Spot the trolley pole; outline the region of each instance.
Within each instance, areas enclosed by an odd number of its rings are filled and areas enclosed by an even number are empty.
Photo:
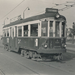
[[[28,6],[23,12],[23,20],[25,17],[25,12],[28,8],[29,11],[30,9]]]
[[[4,21],[4,26],[5,24],[5,20],[9,18],[5,18]]]

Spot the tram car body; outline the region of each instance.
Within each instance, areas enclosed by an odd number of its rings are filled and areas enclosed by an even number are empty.
[[[42,56],[43,58],[43,56],[50,57],[60,56],[61,54],[66,52],[66,18],[63,16],[59,14],[58,9],[48,8],[46,8],[46,10],[44,14],[42,14],[35,16],[30,17],[25,19],[21,19],[6,25],[3,28],[3,43],[4,47],[8,50],[16,51],[17,52],[21,52],[22,56],[23,54],[27,55],[26,54],[30,57],[33,57],[33,54],[35,57],[35,54],[38,54]]]

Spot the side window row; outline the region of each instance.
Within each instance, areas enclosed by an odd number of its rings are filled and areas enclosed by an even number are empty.
[[[48,37],[46,36],[53,37],[54,34],[54,37],[64,37],[65,33],[65,23],[62,22],[61,24],[60,21],[55,21],[55,23],[52,22],[54,21],[50,21],[48,25],[48,21],[42,21],[41,25],[41,28],[39,28],[40,26],[38,23],[33,24],[29,25],[19,26],[12,27],[8,29],[5,29],[4,32],[3,32],[5,37],[9,37],[9,36],[13,37],[20,36],[20,37],[25,36],[45,36]],[[38,26],[39,26],[39,27],[38,27]]]
[[[3,29],[3,36],[4,36],[7,37],[5,36],[9,37],[9,29],[5,29],[4,31]]]
[[[23,29],[22,26],[19,26],[18,29],[18,36],[22,36],[23,33],[23,36],[28,36],[28,31],[30,31],[30,36],[38,36],[38,23],[36,24],[31,24],[30,26],[30,30],[28,29],[28,25],[23,26]],[[23,31],[23,32],[22,33],[22,31]]]
[[[28,36],[28,30],[29,32],[28,25],[24,25],[26,26],[21,27],[23,26],[20,26],[13,28],[12,27],[8,29],[4,29],[3,32],[4,37],[7,37],[12,36],[10,37],[19,36],[23,36],[21,35],[26,36]],[[34,24],[31,24],[30,27],[30,36],[38,36],[38,23]],[[14,32],[15,30],[15,34]],[[17,34],[18,34],[18,35],[17,36]]]

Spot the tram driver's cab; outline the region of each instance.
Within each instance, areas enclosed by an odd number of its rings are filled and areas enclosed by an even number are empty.
[[[65,26],[65,22],[59,21],[42,21],[41,28],[41,36],[50,37],[66,37],[66,33],[65,29],[66,27]]]

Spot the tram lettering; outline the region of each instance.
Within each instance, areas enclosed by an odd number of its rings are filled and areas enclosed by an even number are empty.
[[[38,46],[38,39],[35,39],[35,46]]]
[[[20,44],[21,40],[22,39],[18,39],[18,44]]]

